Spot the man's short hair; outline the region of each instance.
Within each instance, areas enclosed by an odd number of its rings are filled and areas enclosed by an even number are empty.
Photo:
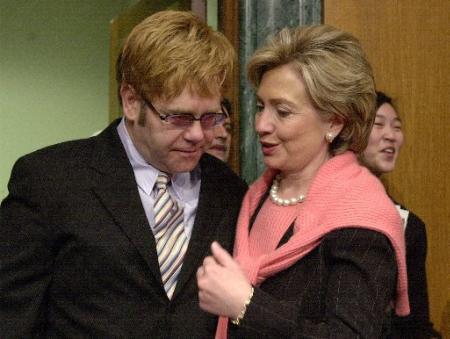
[[[190,12],[168,10],[155,13],[142,21],[130,33],[123,46],[116,65],[116,76],[119,87],[123,82],[132,86],[138,94],[150,100],[157,98],[169,100],[181,94],[186,86],[197,94],[203,96],[209,96],[220,93],[227,77],[231,76],[236,57],[233,47],[223,34],[210,28],[199,18]]]

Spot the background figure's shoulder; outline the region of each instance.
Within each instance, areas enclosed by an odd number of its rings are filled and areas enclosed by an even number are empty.
[[[425,223],[423,222],[421,218],[411,211],[404,206],[395,202],[395,205],[400,214],[402,218],[404,228],[406,245],[410,260],[415,256],[415,261],[422,257],[424,261],[425,260],[427,248],[427,236]]]
[[[401,216],[404,223],[405,229],[408,229],[408,227],[411,227],[422,230],[425,232],[425,224],[423,220],[417,215],[412,211],[407,208],[403,205],[398,203],[399,202],[394,201],[394,203]]]
[[[218,190],[226,188],[231,189],[240,195],[244,195],[248,188],[247,183],[234,172],[226,163],[207,153],[205,153],[200,160],[200,163],[202,180],[208,177],[208,180],[213,180]]]

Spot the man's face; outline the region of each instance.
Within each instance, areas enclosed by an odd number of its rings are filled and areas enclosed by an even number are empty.
[[[210,154],[216,157],[225,162],[228,161],[230,151],[231,143],[231,134],[232,130],[230,117],[227,117],[223,123],[219,125],[214,127],[214,137],[211,146],[207,151]]]
[[[135,94],[132,88],[128,87],[122,90],[122,96],[124,103],[124,114],[127,119],[127,129],[135,146],[144,159],[150,164],[161,171],[171,174],[191,171],[196,167],[202,154],[209,146],[214,136],[214,128],[203,129],[199,121],[194,121],[189,127],[177,127],[165,121],[161,120],[157,112],[147,105],[141,97]],[[206,113],[221,112],[220,95],[215,95],[208,97],[202,97],[191,91],[186,87],[180,95],[170,100],[154,100],[152,104],[156,110],[163,115],[180,114],[191,114],[198,117]]]

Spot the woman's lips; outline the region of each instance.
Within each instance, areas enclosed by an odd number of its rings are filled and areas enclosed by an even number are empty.
[[[388,147],[381,149],[380,152],[384,156],[388,158],[391,158],[395,156],[396,152],[396,151],[395,147]]]
[[[274,153],[278,145],[276,144],[264,142],[261,142],[261,146],[262,152],[264,156],[268,156]]]
[[[395,148],[393,147],[385,147],[387,148],[383,148],[381,151],[381,152],[391,154],[395,154]]]

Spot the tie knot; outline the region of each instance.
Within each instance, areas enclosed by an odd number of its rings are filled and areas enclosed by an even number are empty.
[[[158,190],[162,189],[166,190],[167,189],[167,185],[169,181],[169,176],[165,173],[160,173],[157,178],[156,181],[156,186]]]

